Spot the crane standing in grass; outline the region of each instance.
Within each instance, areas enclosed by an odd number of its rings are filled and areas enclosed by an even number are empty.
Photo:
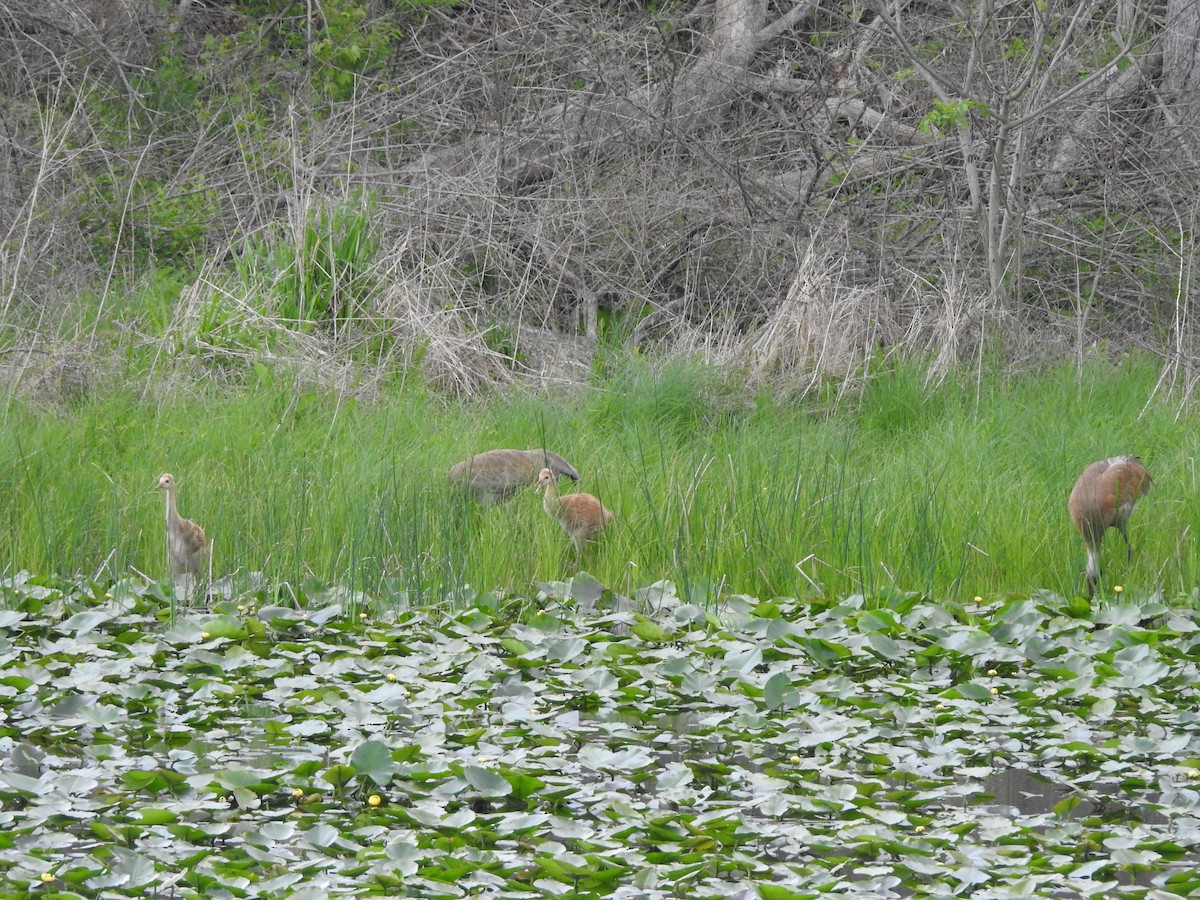
[[[1094,462],[1084,469],[1073,488],[1068,501],[1069,512],[1086,545],[1087,553],[1086,593],[1091,598],[1100,575],[1100,554],[1103,536],[1109,527],[1117,528],[1124,538],[1131,558],[1132,548],[1127,529],[1127,521],[1138,499],[1147,493],[1153,481],[1140,458],[1134,455],[1124,455]]]
[[[579,473],[560,455],[546,449],[515,450],[509,449],[498,449],[478,454],[470,458],[459,462],[450,468],[449,475],[451,482],[464,488],[469,487],[475,498],[481,502],[500,499],[536,482],[543,467],[575,481],[579,480]]]
[[[543,506],[546,512],[557,520],[566,533],[570,536],[576,549],[577,563],[581,561],[588,541],[598,536],[614,519],[614,514],[603,506],[600,500],[591,494],[579,493],[557,496],[557,475],[547,467],[540,471],[537,481],[537,489],[544,491]]]
[[[166,491],[166,520],[168,559],[171,575],[175,577],[186,574],[198,577],[202,572],[209,548],[203,529],[194,522],[179,516],[176,505],[176,486],[174,478],[170,473],[163,473],[154,489]]]

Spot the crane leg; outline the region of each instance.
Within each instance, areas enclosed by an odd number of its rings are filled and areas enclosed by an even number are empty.
[[[1132,545],[1126,527],[1123,523],[1119,528],[1120,531],[1125,540],[1128,549],[1127,558],[1131,560],[1132,558]]]

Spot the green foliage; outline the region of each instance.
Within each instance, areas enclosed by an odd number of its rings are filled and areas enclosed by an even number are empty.
[[[170,182],[154,179],[126,179],[109,172],[92,180],[92,202],[82,224],[92,235],[93,251],[99,258],[127,258],[141,267],[151,264],[191,266],[206,249],[206,239],[219,212],[217,193],[207,185],[202,174]]]
[[[1141,596],[1083,609],[1046,590],[960,606],[894,592],[873,612],[855,595],[821,608],[786,596],[767,602],[736,594],[703,611],[669,581],[621,598],[573,578],[509,596],[503,607],[397,608],[367,619],[351,615],[352,597],[316,580],[247,586],[164,624],[162,585],[139,577],[70,580],[16,573],[0,578],[0,690],[13,697],[0,724],[7,762],[0,783],[7,828],[0,836],[7,896],[325,896],[438,897],[468,894],[461,885],[485,882],[493,896],[725,897],[735,891],[777,900],[842,896],[848,860],[869,861],[853,873],[906,895],[1015,897],[1058,896],[1063,882],[1114,879],[1121,866],[1192,897],[1196,770],[1194,674],[1197,612]],[[61,834],[79,832],[88,853],[65,856]]]
[[[208,353],[210,348],[237,353],[256,353],[266,349],[269,343],[268,323],[264,322],[255,311],[246,307],[238,297],[222,286],[217,286],[200,305],[194,334],[195,344],[190,340],[194,335],[177,334],[176,352],[191,349],[202,355]]]
[[[575,571],[573,550],[532,489],[486,508],[449,490],[444,472],[457,460],[490,448],[546,446],[564,455],[584,476],[577,489],[598,495],[618,518],[583,564],[604,583],[624,591],[669,576],[694,603],[709,606],[731,591],[804,597],[819,603],[852,592],[884,605],[896,590],[960,600],[1043,586],[1068,595],[1082,588],[1083,547],[1065,512],[1066,495],[1084,464],[1116,453],[1139,452],[1156,482],[1131,519],[1132,562],[1114,535],[1104,559],[1110,582],[1187,594],[1200,579],[1200,550],[1186,537],[1200,528],[1200,492],[1189,461],[1199,452],[1195,417],[1144,403],[1159,374],[1152,360],[1130,360],[1124,367],[1055,370],[1013,382],[992,376],[926,389],[915,365],[880,375],[856,404],[830,417],[826,408],[762,398],[756,406],[704,365],[637,368],[566,401],[521,396],[468,407],[448,407],[413,388],[391,394],[383,404],[363,405],[301,387],[264,362],[245,388],[197,395],[172,392],[153,404],[137,389],[98,392],[60,417],[13,405],[0,438],[0,560],[13,571],[162,571],[162,497],[148,490],[162,471],[173,471],[180,485],[179,508],[215,536],[214,571],[253,570],[299,582],[308,574],[396,600],[464,602],[563,578]]]
[[[351,333],[360,335],[376,326],[372,299],[379,286],[373,270],[379,244],[371,225],[372,204],[367,197],[355,202],[314,210],[297,236],[278,231],[246,241],[235,258],[231,277],[218,283],[202,307],[197,334],[202,343],[236,351],[266,347],[279,319],[290,329],[300,332],[322,331],[339,336]],[[374,352],[383,352],[384,346],[377,341],[371,345]]]
[[[615,360],[606,389],[596,394],[593,418],[598,427],[612,427],[621,422],[637,421],[664,435],[683,437],[691,434],[711,416],[719,415],[731,394],[720,373],[687,360],[673,360],[657,368],[644,361],[624,355]]]
[[[126,96],[96,88],[86,91],[87,108],[94,121],[73,139],[95,156],[98,164],[88,175],[79,217],[98,260],[118,259],[135,265],[192,266],[216,229],[223,240],[220,191],[212,186],[213,164],[201,151],[223,140],[222,156],[236,140],[238,170],[251,173],[256,185],[290,187],[291,154],[313,124],[329,117],[359,90],[360,81],[382,72],[396,35],[394,25],[368,14],[368,5],[358,0],[326,0],[311,18],[303,14],[305,7],[273,0],[250,0],[241,4],[240,30],[205,37],[203,51],[197,54],[177,35],[168,36],[155,66],[133,74],[131,82],[141,101],[131,107]],[[329,253],[334,268],[347,246],[331,246],[300,262],[301,267],[321,268],[320,253]],[[299,99],[311,114],[298,117],[289,112]],[[306,80],[311,93],[296,90]],[[310,277],[311,271],[297,275],[301,281]],[[337,229],[343,222],[323,223]],[[415,3],[417,11],[429,4]]]
[[[1002,49],[1002,54],[1005,59],[1023,62],[1028,62],[1030,58],[1029,46],[1025,38],[1021,36],[1014,36]]]
[[[197,174],[186,184],[165,184],[161,182],[151,182],[140,185],[134,197],[133,214],[131,221],[132,239],[136,247],[147,247],[151,258],[164,262],[191,263],[197,255],[205,249],[204,242],[212,221],[217,218],[218,204],[216,192],[207,186],[203,174]]]
[[[960,98],[949,102],[938,99],[933,100],[933,109],[923,118],[918,126],[920,131],[928,133],[954,133],[968,126],[971,113],[977,112],[984,116],[987,116],[987,105],[979,102]]]
[[[262,36],[253,28],[241,36],[244,41],[268,38],[271,58],[279,64],[292,68],[311,66],[312,85],[322,95],[334,101],[343,101],[352,98],[361,77],[377,73],[385,64],[396,32],[385,21],[369,18],[368,5],[358,0],[322,0],[319,16],[287,15],[292,5],[285,3],[283,10],[278,0],[243,0],[240,4],[243,13],[256,22],[270,22],[274,25]],[[413,8],[442,4],[412,3]]]
[[[346,100],[353,96],[360,76],[376,72],[385,63],[394,34],[392,29],[379,23],[368,23],[366,6],[352,0],[323,3],[324,33],[313,45],[312,52],[317,64],[313,76],[317,89],[334,100]]]
[[[204,82],[203,73],[186,54],[179,52],[179,47],[173,44],[164,48],[153,68],[133,75],[133,84],[143,96],[143,109],[153,111],[159,117],[168,121],[178,121],[187,119],[194,115],[198,104],[204,95]]]
[[[377,285],[372,275],[372,267],[379,244],[372,232],[370,214],[372,203],[365,201],[331,209],[322,207],[310,215],[300,239],[289,249],[291,253],[276,283],[278,302],[276,312],[284,318],[301,323],[315,323],[333,328],[370,313],[370,298]],[[274,258],[280,258],[280,247],[274,249]]]

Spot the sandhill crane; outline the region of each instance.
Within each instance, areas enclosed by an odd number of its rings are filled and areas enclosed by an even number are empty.
[[[183,518],[178,514],[175,495],[176,485],[173,476],[169,473],[163,473],[154,489],[166,491],[166,519],[168,558],[171,575],[175,577],[185,574],[196,576],[201,574],[209,549],[203,529],[193,521]]]
[[[1136,455],[1124,455],[1094,462],[1085,468],[1075,484],[1068,501],[1069,512],[1086,545],[1087,553],[1087,568],[1086,579],[1088,598],[1093,596],[1095,585],[1100,576],[1100,554],[1103,536],[1108,528],[1113,527],[1119,530],[1126,542],[1131,559],[1132,549],[1127,529],[1127,521],[1138,499],[1147,493],[1153,482],[1142,461]]]
[[[554,452],[543,449],[518,450],[498,449],[478,454],[455,464],[449,471],[450,480],[458,486],[469,487],[476,500],[483,501],[498,500],[522,488],[536,483],[541,468],[548,468],[556,474],[578,481],[580,475],[567,461]]]
[[[604,507],[599,499],[588,493],[575,493],[559,497],[557,493],[557,476],[548,468],[542,468],[538,476],[537,489],[544,490],[543,505],[546,512],[557,520],[566,533],[570,536],[576,549],[577,561],[581,561],[588,541],[598,536],[603,529],[613,522],[614,514]]]

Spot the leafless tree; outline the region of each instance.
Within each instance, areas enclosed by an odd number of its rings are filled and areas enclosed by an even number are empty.
[[[390,65],[358,75],[351,96],[325,97],[313,85],[321,6],[284,1],[248,14],[235,0],[205,0],[154,9],[126,0],[0,1],[0,35],[19,64],[0,74],[6,105],[0,119],[0,221],[8,238],[0,276],[6,318],[55,272],[112,285],[140,258],[96,255],[97,235],[153,256],[192,228],[199,236],[201,283],[187,293],[188,322],[253,246],[290,242],[300,258],[310,223],[324,209],[366,194],[380,244],[375,305],[362,315],[412,349],[403,363],[459,360],[481,372],[584,373],[605,337],[747,362],[759,378],[846,374],[884,350],[934,353],[934,378],[996,336],[1038,335],[1037,345],[1080,349],[1097,336],[1144,341],[1169,324],[1175,355],[1191,351],[1189,292],[1197,181],[1197,1],[991,0],[936,4],[897,0],[714,0],[656,5],[473,0],[412,15],[393,2],[369,6],[397,35]],[[247,289],[235,312],[271,316],[255,289]],[[162,48],[188,62],[165,84]],[[470,390],[481,380],[452,370],[443,381]],[[111,111],[123,101],[130,112],[115,136]],[[298,53],[294,69],[269,63]],[[233,50],[209,52],[215,34]]]

